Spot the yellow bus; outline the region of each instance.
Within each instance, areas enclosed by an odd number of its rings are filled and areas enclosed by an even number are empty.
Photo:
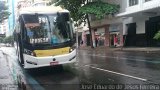
[[[59,65],[68,64],[76,62],[76,41],[73,28],[73,24],[68,10],[62,9],[61,7],[55,6],[38,6],[36,7],[30,7],[24,8],[19,11],[19,15],[16,26],[14,31],[15,41],[15,46],[19,60],[20,64],[26,69],[32,68],[36,68],[48,66]]]

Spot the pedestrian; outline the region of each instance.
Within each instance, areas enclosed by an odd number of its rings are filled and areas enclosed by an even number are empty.
[[[95,38],[96,48],[98,45],[98,38]]]
[[[114,46],[117,47],[118,39],[116,35],[114,37]]]
[[[82,39],[80,43],[81,43],[82,46],[83,44],[83,40]]]
[[[55,44],[59,43],[58,37],[57,37],[55,32],[53,30],[51,41],[52,44]]]

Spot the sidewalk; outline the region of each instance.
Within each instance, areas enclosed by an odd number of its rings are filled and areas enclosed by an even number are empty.
[[[122,47],[124,48],[120,47],[116,47],[116,48],[104,46],[100,46],[92,49],[90,46],[87,46],[83,47],[79,47],[79,50],[87,50],[100,51],[98,50],[105,51],[126,51],[139,52],[156,52],[156,53],[160,52],[160,47]]]
[[[0,52],[0,90],[17,90],[17,89],[16,85],[15,85],[13,80],[11,74],[8,63],[6,59],[6,58],[5,54],[4,56],[1,50]]]

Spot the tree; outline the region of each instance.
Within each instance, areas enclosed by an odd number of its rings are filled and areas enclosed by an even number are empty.
[[[3,43],[3,39],[4,38],[0,37],[0,43]]]
[[[90,2],[87,0],[56,0],[57,4],[56,2],[56,5],[59,5],[65,8],[70,11],[71,16],[76,23],[75,25],[77,26],[79,25],[83,22],[88,23],[89,32],[90,32],[91,48],[93,48],[92,40],[91,29],[89,18],[89,14],[93,14],[97,16],[96,17],[99,19],[101,19],[106,15],[113,15],[117,12],[119,11],[119,5],[116,5],[102,2],[101,0],[95,0],[94,2]],[[56,1],[54,0],[53,0],[51,1]]]
[[[3,43],[8,43],[13,45],[14,37],[12,36],[7,36],[9,37],[5,37],[3,41],[5,42]]]
[[[102,19],[105,15],[113,15],[119,11],[119,5],[116,5],[102,2],[101,0],[97,0],[97,1],[87,3],[86,5],[82,6],[79,10],[80,13],[87,14],[91,14],[95,15],[98,19]]]
[[[0,23],[2,23],[2,21],[8,18],[10,14],[7,10],[8,9],[7,6],[6,6],[4,1],[0,1]]]
[[[159,40],[160,42],[160,31],[158,31],[153,38],[154,39]]]
[[[68,10],[70,11],[71,16],[75,22],[76,27],[77,26],[80,25],[84,18],[84,14],[78,12],[79,10],[79,9],[85,0],[51,0],[50,4],[57,3],[55,5],[63,7]]]

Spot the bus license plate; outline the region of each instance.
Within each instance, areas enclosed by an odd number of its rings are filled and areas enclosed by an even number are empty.
[[[57,61],[53,62],[50,62],[50,64],[51,66],[56,65],[58,65],[60,63]]]

